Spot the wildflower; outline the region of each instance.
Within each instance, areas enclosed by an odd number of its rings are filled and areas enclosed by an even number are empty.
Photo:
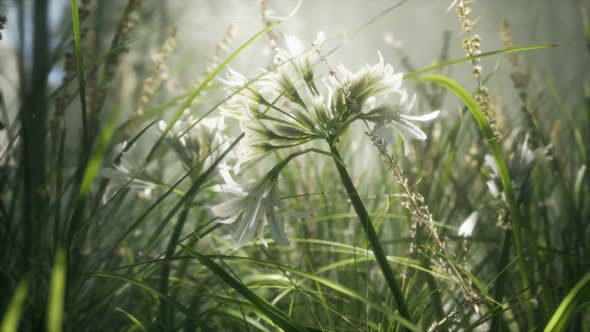
[[[151,195],[152,190],[155,186],[155,184],[140,174],[137,173],[134,166],[129,157],[129,156],[132,151],[128,151],[127,141],[115,145],[114,152],[117,157],[114,161],[111,167],[106,167],[100,170],[98,176],[102,178],[109,179],[110,181],[102,197],[102,203],[106,205],[111,198],[119,191],[123,188],[127,188],[133,191],[137,191],[137,194],[140,199],[148,200]]]
[[[373,130],[375,136],[387,142],[392,135],[385,130],[390,126],[401,137],[404,144],[404,154],[408,156],[410,148],[410,138],[421,140],[425,140],[428,136],[418,127],[412,121],[426,122],[434,119],[438,117],[440,111],[436,111],[421,115],[408,115],[414,105],[416,100],[415,94],[409,102],[404,91],[401,95],[399,104],[395,105],[390,105],[386,104],[372,109],[364,118],[376,124]]]
[[[229,187],[234,187],[231,192],[238,196],[228,200],[212,207],[212,213],[219,218],[218,222],[226,224],[236,224],[235,238],[237,242],[236,249],[240,247],[245,243],[253,239],[255,235],[267,246],[263,236],[264,226],[268,226],[271,236],[275,242],[280,245],[288,245],[289,242],[286,236],[283,224],[279,218],[275,208],[281,205],[276,177],[270,174],[262,178],[240,188],[238,184],[230,177],[228,172],[224,172],[223,174]]]
[[[475,211],[469,215],[464,221],[461,225],[458,232],[458,236],[469,237],[472,235],[475,226],[477,222],[478,216],[478,215],[477,211]]]
[[[286,48],[277,48],[274,60],[276,68],[266,71],[260,80],[248,81],[242,74],[230,69],[222,81],[231,97],[222,110],[223,114],[238,119],[244,135],[237,150],[238,160],[233,170],[238,172],[242,164],[262,157],[270,151],[298,146],[316,139],[322,139],[333,145],[355,120],[364,120],[373,125],[373,132],[386,133],[385,129],[392,129],[403,138],[406,155],[409,150],[409,138],[426,139],[426,134],[413,123],[432,120],[438,116],[439,111],[421,115],[409,115],[410,111],[415,103],[416,97],[408,98],[408,94],[402,85],[403,74],[395,72],[390,64],[386,64],[380,52],[377,64],[366,66],[354,72],[342,66],[331,69],[329,78],[316,78],[317,63],[328,63],[319,50],[325,37],[320,33],[308,49],[297,37],[285,36]],[[268,224],[272,238],[279,244],[288,243],[281,223],[276,216],[275,208],[279,203],[276,185],[276,177],[284,165],[283,161],[262,179],[242,187],[231,186],[228,180],[229,170],[222,173],[226,180],[226,187],[237,197],[213,207],[213,212],[224,223],[237,224],[236,237],[238,241],[238,247],[258,233],[261,238],[264,226]],[[398,102],[377,104],[378,99],[394,94],[399,98]]]
[[[202,162],[202,167],[208,167],[219,155],[223,151],[229,146],[227,136],[221,133],[225,128],[225,122],[224,117],[219,116],[215,117],[200,118],[190,114],[188,108],[180,119],[175,123],[171,129],[171,135],[167,137],[175,151],[182,161],[190,168],[195,162]],[[163,131],[167,125],[163,120],[158,123],[158,130]]]
[[[246,137],[241,143],[238,167],[243,163],[260,157],[270,150],[295,146],[317,138],[334,139],[345,131],[351,123],[357,120],[368,120],[374,124],[374,131],[389,136],[382,129],[389,128],[398,133],[404,141],[405,153],[409,154],[409,138],[425,140],[427,135],[412,122],[419,121],[428,121],[438,117],[438,111],[418,116],[408,115],[415,102],[415,95],[411,99],[402,85],[403,73],[395,73],[391,64],[386,64],[382,55],[378,51],[378,62],[373,65],[368,65],[355,72],[350,71],[342,65],[331,71],[330,78],[321,80],[322,85],[316,84],[315,73],[316,63],[323,61],[318,52],[314,53],[306,50],[304,44],[295,37],[286,36],[286,49],[277,48],[275,57],[276,69],[268,72],[260,81],[249,84],[241,74],[230,69],[227,79],[222,81],[230,92],[234,93],[239,90],[238,97],[228,103],[224,114],[239,118]],[[399,99],[398,103],[375,106],[377,98],[383,98],[392,94],[397,95]],[[323,42],[324,36],[320,33],[312,45],[313,49],[317,51]],[[270,111],[277,115],[269,116]]]
[[[346,97],[353,101],[360,107],[364,105],[371,97],[377,97],[395,93],[400,95],[402,104],[407,100],[407,94],[406,90],[402,88],[403,73],[395,73],[391,64],[385,64],[382,54],[378,51],[378,63],[372,66],[368,65],[357,72],[353,73],[348,70],[343,66],[337,66],[337,75],[338,79],[334,78],[335,84],[342,83],[348,91],[349,95]]]
[[[228,67],[228,71],[225,79],[220,79],[221,83],[225,86],[229,93],[236,93],[228,101],[222,111],[224,111],[226,115],[230,115],[238,118],[241,114],[240,112],[244,107],[248,108],[252,104],[257,105],[261,99],[260,93],[251,87],[248,87],[248,81],[244,76]]]

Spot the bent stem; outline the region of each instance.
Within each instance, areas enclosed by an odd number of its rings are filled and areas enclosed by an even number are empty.
[[[377,234],[366,209],[353,183],[351,178],[342,161],[342,159],[336,147],[333,139],[328,140],[332,156],[342,182],[345,188],[349,198],[353,206],[373,251],[379,267],[389,287],[392,292],[399,311],[402,316],[409,321],[411,320],[401,289],[397,283],[391,267],[388,262],[384,251],[381,245]]]

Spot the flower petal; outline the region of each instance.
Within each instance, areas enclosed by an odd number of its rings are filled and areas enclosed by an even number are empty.
[[[435,111],[427,114],[419,115],[414,116],[405,114],[400,114],[400,117],[405,119],[408,120],[419,121],[423,122],[432,120],[438,117],[440,111]]]
[[[470,237],[472,234],[478,218],[478,214],[477,211],[475,211],[467,217],[460,227],[458,233],[459,236],[468,237]]]

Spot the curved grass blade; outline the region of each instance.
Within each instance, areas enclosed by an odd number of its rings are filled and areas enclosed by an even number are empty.
[[[498,168],[503,188],[510,212],[512,229],[514,234],[513,239],[516,250],[521,281],[523,285],[525,298],[532,298],[530,287],[528,270],[524,255],[522,242],[522,218],[521,213],[517,205],[512,185],[512,181],[509,174],[505,159],[497,138],[494,133],[485,116],[472,96],[460,85],[449,77],[443,75],[433,74],[420,78],[420,80],[433,82],[445,87],[454,93],[468,108],[478,124],[488,144]],[[533,320],[533,310],[530,301],[526,301],[526,305],[528,318],[531,323]],[[495,300],[501,303],[501,298]]]
[[[72,215],[70,223],[66,233],[66,248],[68,248],[69,244],[81,226],[83,211],[87,195],[89,194],[92,185],[98,173],[101,164],[107,151],[108,144],[109,144],[113,135],[115,124],[119,113],[118,109],[114,109],[100,134],[97,146],[90,159],[87,165],[83,175],[74,211]]]
[[[115,310],[122,313],[124,315],[131,321],[133,322],[134,326],[138,326],[141,331],[148,332],[148,331],[144,324],[132,314],[122,308],[116,307],[113,309]]]
[[[278,326],[286,331],[302,331],[304,329],[296,324],[293,320],[269,302],[255,294],[246,286],[235,279],[222,268],[212,260],[206,256],[186,246],[181,245],[184,250],[191,256],[195,258],[212,272],[220,278],[227,284],[248,300],[260,310],[263,314],[269,318]]]
[[[203,330],[208,331],[212,331],[203,320],[198,316],[172,297],[167,295],[163,294],[148,284],[128,277],[123,275],[114,274],[110,273],[99,272],[91,274],[91,276],[96,277],[100,277],[120,280],[132,285],[134,285],[165,301],[171,303],[189,318],[196,322]]]
[[[18,285],[10,303],[4,315],[0,329],[3,332],[15,332],[18,330],[18,326],[20,319],[24,303],[28,292],[29,284],[29,276],[27,275],[24,279],[20,281]]]
[[[189,197],[193,195],[200,189],[202,185],[215,170],[219,164],[225,157],[241,140],[246,135],[242,132],[231,144],[209,167],[206,171],[201,174],[194,182],[185,195],[178,200],[165,218],[165,219],[170,218],[176,213]],[[132,224],[123,234],[116,243],[121,243],[138,227],[144,222],[150,213],[154,211],[159,204],[186,178],[188,177],[197,166],[196,166],[188,172],[168,190],[167,190],[165,194],[160,197],[139,217]]]
[[[471,56],[443,62],[409,73],[406,73],[403,78],[405,79],[414,78],[425,73],[433,71],[452,65],[464,62],[470,61],[474,58],[481,58],[495,55],[526,51],[530,51],[539,49],[543,49],[556,47],[559,45],[553,44],[545,44],[543,45],[533,45],[529,46],[508,48],[504,49],[498,50],[482,53],[479,55],[471,57]]]
[[[233,319],[241,323],[246,322],[246,323],[260,331],[267,332],[271,332],[259,322],[255,319],[249,316],[243,316],[242,312],[239,311],[239,310],[227,308],[221,308],[220,311],[221,312],[227,315],[229,319]]]
[[[383,306],[377,303],[370,302],[367,298],[351,289],[350,289],[327,278],[321,277],[315,274],[308,273],[285,265],[279,265],[275,262],[270,262],[254,258],[237,256],[215,255],[214,257],[225,260],[233,260],[244,261],[248,263],[252,263],[270,268],[275,268],[279,267],[283,270],[300,276],[311,281],[316,282],[344,295],[361,302],[379,311],[393,321],[396,321],[411,331],[419,331],[420,329],[410,321],[404,318],[399,314],[394,312],[391,308]]]
[[[558,331],[563,331],[567,325],[567,324],[578,304],[581,300],[590,298],[590,271],[580,280],[570,291],[563,300],[544,329],[545,332]]]

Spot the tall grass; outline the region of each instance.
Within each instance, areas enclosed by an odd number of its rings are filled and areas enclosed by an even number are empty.
[[[513,331],[584,331],[589,325],[590,207],[589,186],[590,96],[581,85],[566,97],[553,82],[558,79],[524,64],[531,54],[578,46],[552,44],[515,46],[507,24],[482,12],[481,19],[504,27],[505,48],[449,59],[448,41],[457,39],[440,27],[443,45],[438,64],[415,66],[410,50],[393,50],[405,59],[404,88],[418,93],[415,115],[442,109],[439,119],[418,124],[428,137],[424,142],[415,141],[408,156],[402,139],[382,142],[366,116],[336,124],[334,118],[310,119],[298,108],[284,101],[294,90],[286,85],[274,100],[257,99],[258,119],[283,122],[272,129],[286,135],[255,144],[276,148],[237,167],[234,161],[243,156],[243,146],[252,142],[246,125],[239,126],[227,116],[236,97],[254,92],[272,75],[304,58],[296,56],[270,65],[272,55],[258,61],[263,73],[245,77],[238,84],[225,76],[229,65],[252,51],[284,47],[290,33],[282,22],[298,17],[275,18],[267,9],[277,4],[261,0],[261,30],[247,37],[234,37],[234,25],[219,33],[217,46],[187,45],[175,39],[186,31],[183,26],[163,27],[171,34],[157,35],[147,17],[158,10],[164,23],[169,21],[167,4],[147,1],[71,1],[62,27],[64,32],[58,47],[48,43],[48,2],[16,6],[20,30],[18,86],[0,91],[1,100],[15,99],[18,103],[1,103],[0,196],[0,307],[2,331],[226,331],[467,331],[474,330]],[[316,92],[322,79],[331,80],[345,97],[340,102],[354,112],[361,112],[336,64],[342,43],[357,43],[359,35],[393,19],[407,3],[401,0],[348,30],[343,38],[328,36],[326,47],[304,44],[315,58],[316,77],[299,73]],[[221,202],[233,202],[230,193],[279,206],[257,205],[271,214],[263,225],[257,217],[249,227],[260,227],[263,236],[249,241],[249,228],[235,222],[227,226],[214,212]],[[477,78],[476,89],[451,73],[454,68],[477,66],[489,58],[510,69],[510,78],[497,71]],[[490,87],[489,95],[497,97],[496,82],[511,82],[516,100],[503,105],[481,102],[482,87]],[[300,128],[287,128],[290,119],[305,126],[314,121],[332,124],[335,130],[304,135]],[[49,72],[63,68],[64,78],[59,86],[47,86]],[[227,174],[255,180],[236,191]],[[588,35],[588,17],[582,14],[579,29]],[[32,48],[23,39],[29,26],[33,27]],[[472,231],[465,231],[470,215],[478,217]],[[156,49],[153,62],[146,49]],[[286,240],[279,234],[284,223]]]

